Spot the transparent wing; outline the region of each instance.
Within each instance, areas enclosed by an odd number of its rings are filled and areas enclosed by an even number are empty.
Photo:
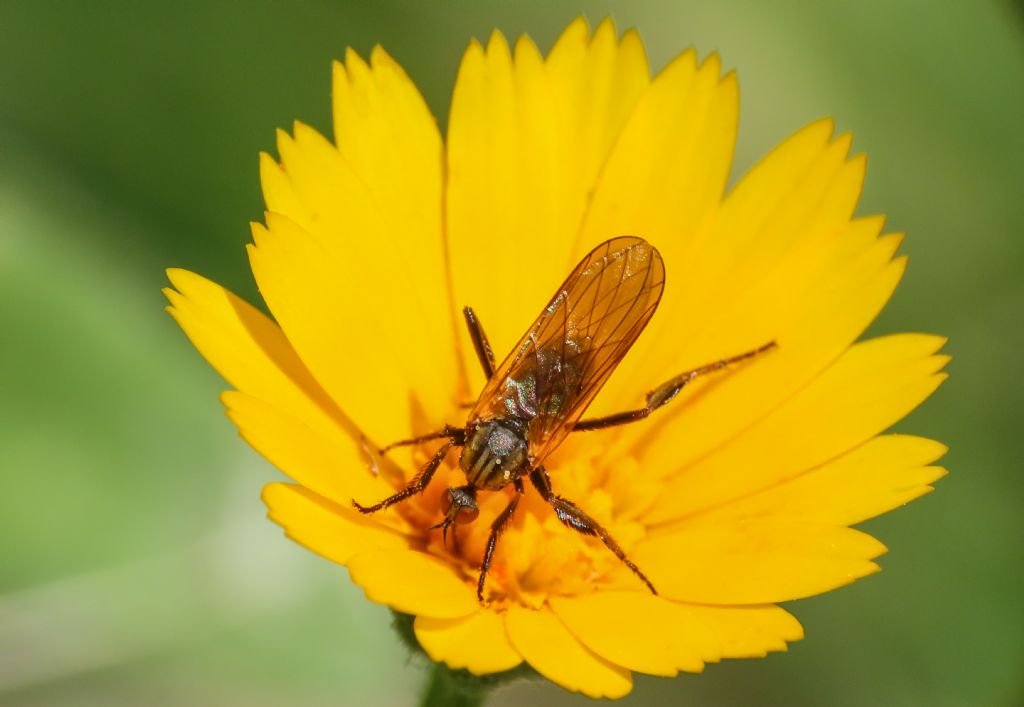
[[[637,237],[620,237],[604,242],[584,257],[564,282],[545,309],[488,382],[469,417],[472,422],[510,415],[529,421],[527,434],[532,460],[538,464],[564,440],[648,322],[659,302],[664,286],[664,264],[656,248]]]

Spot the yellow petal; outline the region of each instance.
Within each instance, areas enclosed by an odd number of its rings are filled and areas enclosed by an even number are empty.
[[[866,164],[863,155],[848,157],[853,138],[848,134],[833,136],[834,124],[830,118],[812,123],[794,134],[753,168],[727,197],[716,220],[715,231],[731,234],[729,244],[706,241],[704,255],[715,268],[742,266],[737,274],[753,274],[756,269],[778,261],[802,242],[823,235],[835,235],[832,229],[843,226],[852,216],[861,192]],[[699,287],[713,285],[713,278],[700,267],[692,271]],[[740,252],[744,256],[738,263],[734,260]]]
[[[352,580],[363,589],[369,599],[403,613],[440,619],[458,618],[476,612],[479,608],[474,592],[456,573],[450,565],[426,553],[413,550],[389,550],[363,553],[354,557],[347,563]]]
[[[713,604],[755,604],[780,602],[818,594],[852,582],[856,579],[878,571],[878,566],[870,560],[885,552],[884,546],[866,534],[848,528],[780,520],[759,520],[719,524],[699,524],[648,537],[633,549],[632,559],[649,577],[662,596],[679,601]]]
[[[707,457],[798,392],[840,355],[883,306],[903,273],[906,259],[889,260],[898,238],[865,239],[871,244],[856,257],[833,267],[792,267],[758,288],[757,295],[725,317],[730,326],[713,327],[722,341],[711,361],[733,353],[749,350],[761,342],[775,340],[779,347],[748,362],[699,381],[645,426],[624,432],[621,443],[639,445],[646,440],[641,465],[655,474],[671,474],[700,458]],[[672,444],[651,443],[661,431],[667,434]],[[831,248],[814,249],[816,259],[831,256]],[[812,283],[804,287],[810,272]]]
[[[763,657],[769,652],[787,650],[786,643],[803,639],[804,633],[799,622],[782,608],[774,605],[754,606],[716,606],[681,604],[679,610],[685,612],[704,625],[717,639],[720,656],[724,658],[742,658]]]
[[[267,153],[261,152],[259,158],[260,179],[266,210],[284,215],[294,221],[307,227],[311,227],[313,223],[311,210],[304,205],[283,167]]]
[[[453,619],[440,619],[417,616],[414,627],[417,640],[432,660],[445,663],[453,669],[466,669],[475,674],[480,675],[508,670],[522,663],[522,658],[511,645],[506,635],[503,615],[484,609],[464,617]]]
[[[563,138],[570,181],[566,196],[566,206],[571,204],[581,217],[590,198],[590,193],[613,145],[650,82],[648,63],[644,46],[635,30],[628,30],[619,41],[613,20],[606,18],[601,22],[591,37],[586,21],[579,18],[571,23],[555,43],[546,61],[554,93],[567,128]],[[573,263],[565,262],[566,272]],[[563,235],[578,238],[578,233]]]
[[[890,295],[903,271],[903,259],[890,262],[898,237],[878,238],[883,220],[876,218],[848,221],[859,193],[864,160],[846,158],[850,140],[845,135],[830,143],[831,122],[823,122],[802,130],[757,167],[727,200],[700,235],[689,258],[666,260],[666,296],[652,323],[594,404],[594,415],[637,405],[645,392],[676,373],[776,340],[781,347],[770,355],[695,385],[670,407],[642,425],[622,428],[622,439],[638,444],[652,439],[658,428],[672,426],[675,444],[663,448],[672,470],[709,452],[793,394],[839,355],[873,319]],[[644,466],[665,470],[664,459],[654,459]],[[760,179],[762,172],[777,177],[778,183]],[[700,394],[711,385],[715,394]]]
[[[265,485],[262,497],[269,510],[269,518],[283,527],[290,538],[325,558],[340,564],[347,564],[355,554],[370,550],[394,549],[408,547],[409,541],[404,535],[388,529],[349,508],[337,505],[300,486],[282,483],[273,483]]]
[[[628,693],[632,687],[632,678],[629,671],[596,655],[581,644],[549,609],[533,610],[512,605],[506,615],[506,629],[512,645],[535,670],[548,679],[569,690],[580,692],[592,698],[618,698]]]
[[[694,249],[702,242],[707,220],[719,205],[731,165],[738,117],[738,89],[735,73],[722,78],[720,59],[714,54],[699,66],[693,49],[675,58],[653,81],[624,128],[599,179],[578,248],[580,253],[602,240],[615,235],[628,234],[643,237],[657,246],[666,263],[666,287],[658,313],[593,407],[597,414],[609,412],[622,401],[633,405],[655,384],[642,375],[644,371],[666,379],[679,372],[679,330],[690,330],[693,302],[688,300],[687,272],[697,264],[692,263]],[[672,366],[659,368],[664,357],[674,357]],[[644,363],[650,358],[656,367],[652,370]]]
[[[412,252],[405,253],[433,286],[423,292],[423,296],[435,297],[434,303],[443,311],[448,305],[445,290],[441,210],[443,173],[443,145],[435,120],[418,90],[402,69],[379,45],[371,51],[369,66],[351,49],[347,50],[345,63],[335,62],[333,69],[333,104],[335,141],[340,152],[371,194],[383,217],[394,230],[393,238],[402,239],[403,248],[411,248]]]
[[[666,262],[666,286],[658,313],[590,408],[594,417],[638,406],[644,393],[683,370],[678,343],[682,331],[692,332],[687,320],[695,307],[706,306],[689,300],[684,274],[692,265],[693,254],[708,230],[707,223],[718,208],[730,169],[738,119],[738,84],[734,73],[722,77],[720,59],[714,54],[698,66],[696,54],[692,49],[675,58],[652,82],[625,125],[599,177],[576,250],[577,256],[605,238],[625,234],[640,236],[654,243]]]
[[[435,120],[418,90],[403,70],[379,45],[371,51],[369,66],[352,49],[347,50],[345,64],[334,63],[333,90],[334,130],[337,147],[367,190],[383,226],[384,239],[369,238],[369,234],[356,234],[342,241],[342,248],[355,257],[352,240],[367,238],[369,242],[355,246],[369,246],[369,258],[363,262],[365,282],[388,277],[401,279],[388,285],[408,294],[402,306],[420,321],[411,330],[390,332],[391,338],[378,343],[407,345],[413,336],[417,346],[408,354],[427,360],[434,377],[450,387],[454,383],[455,367],[450,294],[447,276],[442,217],[444,149]],[[382,317],[401,323],[406,312],[382,312]],[[350,210],[357,205],[342,202],[341,207]],[[428,386],[432,381],[420,380],[417,385]]]
[[[721,522],[727,519],[743,520],[765,517],[774,517],[818,523],[853,525],[895,508],[931,491],[931,483],[945,475],[945,469],[928,465],[946,453],[946,446],[928,439],[902,435],[889,435],[875,438],[836,459],[795,478],[699,515],[701,522]]]
[[[595,187],[592,203],[587,213],[576,255],[581,255],[601,241],[617,235],[636,235],[649,240],[660,250],[667,263],[680,263],[692,240],[696,229],[720,201],[730,169],[738,116],[738,89],[734,73],[722,78],[720,60],[714,53],[698,68],[695,51],[689,50],[670,62],[651,83],[627,121],[610,154]]]
[[[338,402],[362,424],[365,409],[376,406],[373,392],[351,382],[353,378],[367,379],[365,370],[382,370],[378,362],[398,361],[389,374],[402,389],[415,389],[428,425],[440,426],[451,405],[457,381],[452,342],[452,320],[444,265],[441,214],[441,149],[436,127],[408,79],[382,51],[374,52],[372,69],[351,53],[348,67],[336,67],[335,86],[340,149],[310,127],[296,122],[294,138],[281,131],[277,136],[282,165],[262,157],[261,172],[267,205],[277,217],[268,217],[268,228],[287,240],[292,237],[313,244],[322,263],[314,269],[304,268],[311,248],[300,242],[289,259],[263,258],[266,267],[256,275],[273,279],[260,289],[281,296],[276,284],[306,281],[293,298],[330,292],[332,316],[319,322],[348,345],[344,357],[318,348],[323,342],[312,342],[306,323],[289,318],[290,308],[275,313],[273,302],[267,304],[307,365]],[[409,400],[392,413],[393,423],[368,430],[382,444],[410,434]],[[379,153],[380,161],[370,160],[370,152]],[[393,352],[381,358],[380,350]]]
[[[596,179],[622,127],[648,84],[648,66],[643,46],[635,32],[626,32],[619,41],[611,20],[603,21],[591,38],[585,22],[581,18],[568,27],[545,62],[527,37],[517,41],[513,55],[501,34],[493,33],[486,50],[473,41],[465,53],[454,91],[448,137],[447,224],[455,305],[476,308],[498,356],[503,357],[541,310],[575,262],[571,256]],[[483,384],[467,339],[461,333],[473,392]]]
[[[417,314],[401,306],[388,278],[368,282],[365,273],[357,274],[369,260],[339,260],[299,226],[280,215],[267,214],[268,227],[253,224],[255,245],[249,248],[252,269],[265,300],[298,354],[330,395],[378,446],[412,435],[412,420],[423,415],[435,429],[442,424],[442,410],[448,411],[455,388],[454,378],[447,376],[439,358],[451,358],[450,347],[442,353],[419,347]]]
[[[188,271],[170,268],[168,275],[176,290],[163,290],[171,303],[168,310],[203,356],[232,386],[269,404],[329,437],[349,436],[353,426],[309,373],[275,323],[259,311],[219,285]]]
[[[551,83],[540,53],[527,38],[517,42],[514,62],[505,38],[495,31],[485,51],[477,42],[471,42],[462,60],[453,95],[448,136],[447,232],[455,305],[475,307],[499,359],[507,353],[551,297],[559,282],[565,277],[571,239],[581,214],[567,207],[568,160]],[[483,380],[473,355],[467,355],[472,391],[479,390]],[[472,351],[463,333],[464,351]]]
[[[393,493],[395,489],[378,476],[371,475],[366,458],[352,437],[346,435],[322,436],[309,426],[264,402],[239,392],[226,392],[222,397],[230,418],[237,426],[242,437],[257,451],[280,470],[305,487],[328,500],[347,508],[354,497],[365,504],[373,503]],[[391,521],[397,521],[400,516],[394,516]]]
[[[584,645],[598,655],[613,663],[636,671],[655,675],[674,676],[680,670],[700,673],[706,660],[718,660],[717,639],[706,626],[680,605],[646,592],[614,591],[551,599],[551,606],[557,616]]]
[[[906,333],[870,340],[850,348],[840,359],[790,400],[722,447],[675,476],[650,510],[649,522],[662,522],[692,514],[768,487],[795,476],[844,453],[892,425],[929,396],[946,376],[937,373],[949,357],[932,355],[945,341],[939,337]],[[665,463],[672,463],[663,451]]]

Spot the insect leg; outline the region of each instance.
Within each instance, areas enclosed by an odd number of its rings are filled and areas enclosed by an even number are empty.
[[[461,549],[459,539],[458,541],[457,528],[459,526],[452,524],[453,548],[453,552],[457,555],[461,554]],[[443,539],[444,544],[446,545],[446,536]]]
[[[427,486],[446,455],[454,447],[454,442],[450,441],[442,446],[430,461],[413,479],[405,488],[380,502],[371,506],[363,506],[351,498],[352,504],[360,513],[369,514],[389,507],[423,491]]]
[[[447,438],[453,440],[453,444],[460,446],[463,444],[464,434],[464,429],[454,427],[446,424],[442,430],[412,438],[394,442],[378,450],[378,453],[385,454],[392,449],[396,447],[414,445],[440,438]]]
[[[478,600],[482,603],[484,601],[483,594],[486,576],[489,570],[498,538],[506,528],[516,509],[524,490],[522,480],[517,478],[513,481],[516,493],[504,510],[498,515],[492,524],[490,533],[484,555],[478,580],[477,591]]]
[[[547,472],[543,467],[539,467],[530,474],[531,481],[541,495],[553,508],[558,519],[566,526],[582,534],[599,538],[639,579],[643,581],[653,594],[657,595],[656,589],[643,572],[632,562],[614,539],[597,521],[590,517],[572,502],[555,494],[551,486]]]
[[[773,341],[757,348],[732,357],[714,362],[680,374],[649,392],[646,397],[647,405],[642,408],[578,422],[573,426],[573,431],[583,431],[599,429],[625,424],[646,418],[654,411],[670,401],[690,382],[699,377],[722,369],[730,365],[753,357],[776,347],[777,343]]]
[[[479,361],[488,380],[492,377],[496,366],[494,354],[484,331],[472,308],[467,306],[463,310],[464,315],[471,339]]]

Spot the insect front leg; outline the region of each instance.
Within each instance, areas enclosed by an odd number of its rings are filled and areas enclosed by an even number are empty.
[[[432,477],[449,451],[456,445],[450,440],[441,447],[430,461],[413,479],[407,486],[397,493],[372,506],[363,506],[351,498],[352,505],[360,512],[364,514],[370,514],[389,507],[423,491],[429,483]]]
[[[478,600],[483,603],[483,593],[486,576],[490,568],[498,538],[506,529],[514,514],[524,490],[522,480],[518,478],[513,481],[517,493],[505,508],[496,518],[492,524],[481,567],[477,588]]]
[[[568,527],[582,534],[597,537],[641,580],[642,580],[653,594],[657,595],[657,591],[649,579],[628,557],[611,535],[595,520],[570,501],[555,494],[551,486],[549,477],[544,467],[539,467],[530,474],[531,481],[543,498],[552,506],[559,521]]]
[[[463,310],[470,337],[480,363],[488,380],[492,377],[496,367],[494,354],[481,324],[477,318],[472,308],[467,306]]]
[[[717,361],[680,374],[659,386],[647,394],[645,407],[601,417],[577,422],[573,427],[573,431],[584,431],[600,429],[630,423],[646,418],[655,410],[668,403],[689,383],[701,376],[717,371],[775,348],[777,344],[773,341],[760,347],[729,358]]]

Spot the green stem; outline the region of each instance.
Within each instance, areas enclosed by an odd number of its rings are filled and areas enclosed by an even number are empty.
[[[460,679],[456,674],[441,663],[434,663],[431,667],[429,677],[420,701],[420,707],[479,707],[484,704],[491,691],[491,686],[479,681],[469,681]]]

